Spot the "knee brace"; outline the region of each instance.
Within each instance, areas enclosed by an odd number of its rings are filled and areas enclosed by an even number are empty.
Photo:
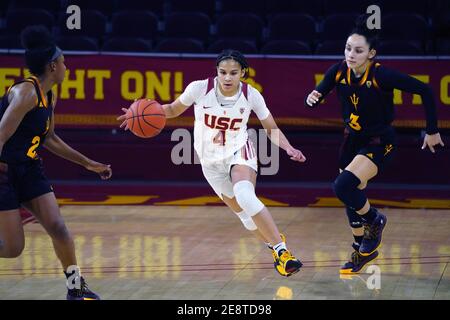
[[[237,202],[242,209],[251,217],[258,213],[264,208],[264,204],[256,197],[255,190],[253,184],[249,181],[244,180],[238,182],[234,185],[233,190]]]
[[[360,210],[366,204],[367,198],[362,190],[358,189],[358,186],[361,182],[359,178],[355,176],[352,172],[345,170],[336,178],[333,187],[334,191],[336,195],[344,204],[352,209],[356,210]]]
[[[363,222],[360,215],[353,209],[348,207],[346,207],[346,213],[348,218],[349,224],[351,228],[359,228],[363,226]]]
[[[235,213],[241,221],[246,229],[250,231],[254,231],[257,230],[257,227],[253,220],[245,211],[242,211],[238,213],[236,211]]]

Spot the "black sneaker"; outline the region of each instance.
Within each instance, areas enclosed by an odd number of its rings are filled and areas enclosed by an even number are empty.
[[[83,277],[81,277],[80,282],[80,289],[68,289],[67,295],[66,298],[68,300],[100,300],[100,297],[89,289],[87,284]]]
[[[358,244],[354,243],[352,245],[355,251],[351,254],[351,259],[341,267],[340,272],[340,274],[355,274],[359,272],[366,264],[378,257],[378,251],[374,251],[374,252],[367,256],[364,256],[360,254],[359,249],[360,251],[360,247]]]
[[[377,216],[371,224],[363,223],[364,230],[364,234],[362,242],[360,247],[359,252],[362,256],[369,256],[377,250],[381,243],[382,237],[382,233],[385,226],[386,226],[387,220],[386,216],[377,211]]]

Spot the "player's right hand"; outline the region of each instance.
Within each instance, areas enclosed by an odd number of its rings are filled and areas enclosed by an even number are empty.
[[[112,172],[111,165],[108,165],[91,160],[89,160],[88,164],[84,167],[88,170],[98,173],[103,180],[107,180],[108,179],[112,176]]]
[[[309,106],[312,106],[319,101],[319,100],[322,96],[323,95],[319,92],[315,90],[313,90],[308,96],[306,101]]]
[[[125,113],[119,117],[115,120],[122,121],[121,126],[120,124],[120,128],[122,128],[124,127],[125,132],[127,130],[129,130],[129,128],[127,124],[126,114],[128,110],[127,108],[122,108],[121,110]]]
[[[289,155],[291,160],[301,162],[305,162],[306,160],[306,158],[301,151],[292,147],[291,147],[286,150],[286,151],[288,155]]]

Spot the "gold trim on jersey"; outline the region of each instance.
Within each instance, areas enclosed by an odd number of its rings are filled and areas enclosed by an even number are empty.
[[[373,84],[376,89],[380,89],[380,88],[375,78],[375,76],[372,80]]]
[[[370,62],[369,66],[366,69],[362,78],[359,82],[358,85],[360,86],[364,84],[367,80],[370,70],[373,64],[373,62]],[[351,81],[351,68],[348,68],[347,71],[347,82],[350,86],[352,84]]]
[[[375,74],[375,70],[374,70],[372,78],[372,82],[374,86],[376,89],[380,89],[378,82],[376,81]],[[379,67],[380,65],[380,63],[376,63],[375,65],[375,69]]]
[[[335,81],[335,82],[339,82],[340,77],[342,73],[342,70],[339,69],[336,74]]]
[[[40,101],[41,100],[44,107],[46,108],[48,107],[48,103],[47,98],[44,94],[40,82],[37,77],[33,76],[30,76],[30,78],[34,80],[36,83],[39,89],[39,92],[41,97]]]
[[[35,84],[36,85],[35,81],[33,79],[27,78],[15,83],[10,86],[7,91],[5,95],[5,96],[9,94],[14,86],[20,83],[27,82],[31,83],[36,90]],[[39,102],[39,95],[38,97],[37,95],[35,104],[37,105]]]

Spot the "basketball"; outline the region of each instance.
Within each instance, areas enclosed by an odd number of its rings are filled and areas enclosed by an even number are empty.
[[[139,99],[132,103],[126,114],[127,124],[130,130],[137,136],[143,138],[150,138],[155,136],[159,134],[164,127],[166,123],[166,117],[161,105],[157,101],[149,99]]]

